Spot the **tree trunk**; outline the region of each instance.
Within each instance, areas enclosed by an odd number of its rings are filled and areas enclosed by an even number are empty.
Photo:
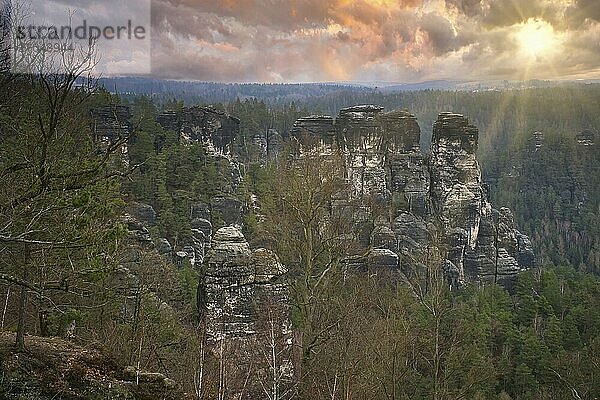
[[[25,343],[24,339],[25,329],[25,322],[27,302],[27,290],[28,290],[25,286],[21,286],[19,294],[18,315],[18,320],[16,336],[16,346],[19,351],[25,351]],[[23,255],[22,278],[23,282],[27,282],[28,275],[29,259],[30,256],[29,251],[30,251],[29,246],[25,243],[23,250]]]
[[[18,321],[16,337],[16,346],[19,351],[25,351],[24,333],[25,327],[25,317],[27,298],[27,288],[21,285],[19,296],[18,317]]]
[[[2,319],[0,325],[0,330],[4,330],[5,320],[7,309],[9,301],[10,293],[10,286],[8,286],[6,295],[5,304],[3,310]]]

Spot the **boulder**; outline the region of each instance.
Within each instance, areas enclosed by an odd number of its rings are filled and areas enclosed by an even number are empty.
[[[159,238],[155,243],[156,249],[159,254],[164,255],[172,253],[172,247],[169,241],[165,238]]]

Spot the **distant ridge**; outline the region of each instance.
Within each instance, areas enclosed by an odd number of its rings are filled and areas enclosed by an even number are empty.
[[[388,93],[411,92],[427,90],[458,91],[506,90],[515,90],[529,88],[538,88],[567,85],[576,85],[596,83],[600,83],[600,80],[570,81],[544,81],[540,80],[518,81],[492,81],[476,82],[441,80],[435,80],[416,83],[372,82],[327,82],[305,83],[228,83],[172,80],[142,77],[100,77],[99,82],[107,91],[124,95],[147,95],[159,99],[177,98],[192,103],[215,103],[254,98],[268,102],[287,103],[294,101],[302,101],[310,98],[323,97],[336,93],[344,92],[353,95],[376,93]]]

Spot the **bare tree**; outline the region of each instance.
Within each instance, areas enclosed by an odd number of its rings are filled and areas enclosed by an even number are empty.
[[[118,138],[102,151],[99,150],[90,131],[86,110],[97,89],[95,81],[91,78],[96,58],[93,41],[85,47],[80,47],[74,51],[63,50],[50,54],[29,53],[24,47],[14,48],[13,61],[23,62],[26,74],[13,75],[13,79],[4,81],[4,89],[0,98],[0,177],[0,280],[19,286],[19,305],[17,335],[17,346],[24,349],[25,315],[28,293],[35,293],[38,298],[52,303],[51,292],[56,291],[85,296],[87,289],[73,285],[93,273],[95,260],[107,260],[110,256],[107,250],[116,243],[109,232],[115,229],[110,209],[102,215],[99,203],[106,201],[106,206],[118,199],[118,179],[129,172],[119,169],[113,159],[128,137]],[[19,20],[22,16],[13,8],[13,18]],[[60,71],[52,70],[59,65]]]
[[[354,243],[351,226],[350,202],[346,200],[348,187],[343,160],[340,155],[322,155],[308,147],[301,146],[297,141],[290,146],[288,158],[281,157],[277,168],[275,202],[273,209],[268,210],[267,225],[277,243],[276,248],[283,261],[297,278],[292,287],[293,312],[299,324],[298,328],[302,333],[301,342],[303,363],[307,362],[316,347],[327,341],[328,329],[314,326],[318,304],[322,302],[329,287],[341,278],[341,262],[352,250]]]
[[[258,382],[262,391],[268,400],[285,400],[294,397],[296,386],[293,380],[292,350],[292,335],[288,312],[288,307],[284,304],[278,304],[271,299],[260,305],[260,319],[257,323],[257,334],[253,342],[254,349],[253,353],[258,354],[255,378]]]

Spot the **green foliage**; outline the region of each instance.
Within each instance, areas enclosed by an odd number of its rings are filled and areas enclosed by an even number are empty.
[[[186,295],[186,303],[191,305],[192,309],[196,310],[197,308],[196,302],[197,298],[197,293],[199,278],[199,274],[197,270],[187,263],[187,265],[184,265],[178,272],[180,284],[184,291]]]
[[[229,163],[225,160],[220,160],[207,157],[201,143],[182,143],[177,132],[166,131],[155,121],[158,111],[152,102],[145,96],[134,99],[133,106],[134,119],[138,122],[135,138],[130,142],[129,153],[132,164],[140,164],[140,168],[133,174],[126,188],[132,199],[152,205],[157,213],[158,228],[156,234],[167,238],[175,245],[188,243],[191,239],[190,214],[191,206],[198,202],[209,203],[212,198],[218,195],[231,192],[232,180]],[[175,112],[181,112],[182,104],[174,102],[169,104]]]
[[[600,175],[600,161],[598,143],[594,146],[581,146],[572,135],[568,135],[553,128],[546,129],[539,125],[544,132],[542,147],[536,149],[524,139],[530,136],[526,132],[516,133],[511,148],[499,149],[486,167],[484,163],[484,172],[492,181],[491,189],[492,201],[498,206],[506,206],[512,209],[519,228],[530,235],[539,256],[545,262],[551,262],[556,265],[568,265],[598,273],[599,269],[598,248],[600,248],[600,221],[597,217],[597,212],[600,206],[600,192],[598,186]]]
[[[442,287],[435,288],[424,296],[417,296],[406,286],[384,285],[364,276],[347,277],[326,293],[318,307],[314,329],[327,331],[324,341],[315,351],[315,355],[303,368],[302,394],[307,398],[317,398],[325,393],[332,397],[337,387],[356,398],[431,398],[444,399],[467,398],[496,399],[569,399],[576,392],[582,398],[594,398],[600,395],[600,387],[596,372],[600,356],[595,352],[599,342],[600,280],[572,269],[552,268],[524,274],[520,280],[517,292],[511,295],[498,286],[488,286],[452,293]]]

